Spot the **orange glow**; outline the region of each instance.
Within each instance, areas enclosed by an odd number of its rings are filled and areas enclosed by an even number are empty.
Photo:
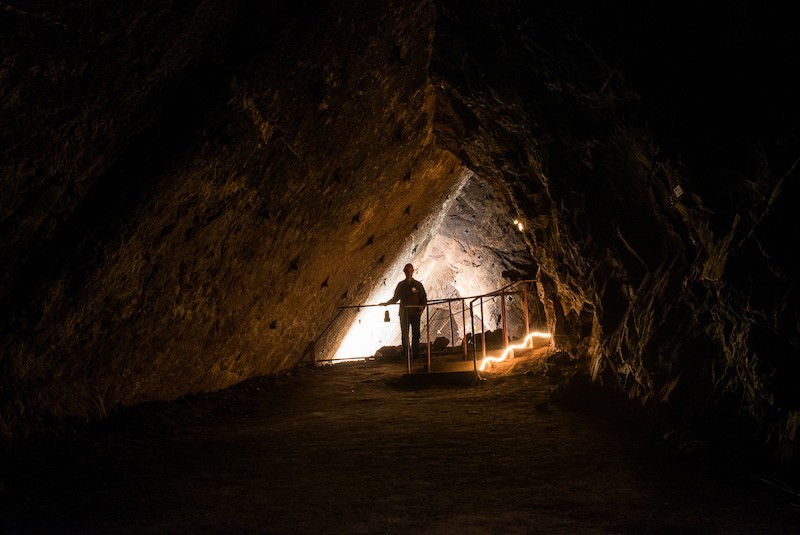
[[[528,347],[533,338],[543,338],[547,339],[551,338],[551,333],[535,331],[527,335],[521,344],[513,344],[508,346],[499,357],[493,357],[489,356],[485,357],[481,363],[479,370],[484,371],[488,363],[493,362],[501,362],[507,359],[510,352],[516,349],[524,349]]]

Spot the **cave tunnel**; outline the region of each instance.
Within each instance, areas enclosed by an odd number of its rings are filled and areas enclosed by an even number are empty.
[[[3,189],[0,204],[0,517],[12,533],[171,532],[399,532],[649,532],[661,517],[660,532],[791,532],[798,521],[798,433],[800,429],[800,325],[795,244],[800,148],[798,36],[786,7],[743,0],[720,4],[554,2],[422,0],[418,2],[209,0],[151,5],[70,1],[1,3],[0,142]],[[321,362],[376,355],[396,343],[396,323],[383,322],[384,308],[358,308],[386,301],[410,261],[433,298],[483,295],[519,281],[531,281],[529,309],[537,328],[553,335],[546,358],[531,360],[529,371],[484,376],[477,388],[403,390],[392,381],[404,367],[377,360],[309,368],[309,348]],[[710,498],[712,483],[679,484],[681,471],[606,464],[628,452],[620,441],[644,418],[663,440],[648,452],[680,451],[705,469],[713,462],[761,467],[745,473],[755,490]],[[260,416],[270,431],[250,447],[205,434],[203,454],[179,451],[180,437],[228,423],[233,416]],[[411,428],[428,437],[427,466],[405,457],[420,444],[403,432]],[[589,419],[555,406],[621,410],[617,419]],[[402,411],[428,414],[431,426],[463,425],[444,437]],[[286,456],[295,456],[270,471],[254,470],[260,455]],[[174,487],[208,488],[196,508]],[[657,474],[673,484],[662,501],[651,500]],[[239,421],[227,436],[246,441],[256,432]],[[481,329],[497,330],[502,322],[495,302]],[[373,444],[361,457],[345,454],[349,440]],[[481,456],[467,445],[491,441],[504,447]],[[298,401],[294,388],[334,377]],[[572,470],[569,486],[551,464],[557,458]],[[135,464],[117,481],[100,475]],[[390,416],[373,407],[390,403],[402,413]],[[438,331],[454,346],[467,335]],[[373,388],[352,402],[340,396]],[[479,501],[470,489],[495,490]],[[474,471],[452,475],[468,460]],[[208,460],[218,478],[198,467]],[[314,477],[293,473],[301,463]]]
[[[526,253],[526,245],[522,232],[524,225],[509,209],[487,184],[470,173],[466,173],[438,210],[431,213],[430,231],[419,241],[409,241],[406,254],[399,255],[395,265],[387,265],[384,272],[365,300],[366,306],[346,305],[340,308],[342,315],[336,315],[324,335],[314,340],[315,362],[339,362],[373,356],[400,346],[400,332],[397,318],[399,309],[375,306],[392,297],[399,274],[402,280],[404,264],[409,263],[417,267],[414,277],[424,282],[430,305],[421,318],[421,342],[427,346],[439,341],[444,348],[457,349],[462,346],[468,354],[465,337],[477,339],[476,334],[493,333],[503,330],[504,320],[508,338],[518,341],[532,328],[542,330],[547,329],[543,310],[536,299],[536,287],[525,283],[524,275],[535,272]],[[529,311],[526,323],[523,304],[528,304]]]

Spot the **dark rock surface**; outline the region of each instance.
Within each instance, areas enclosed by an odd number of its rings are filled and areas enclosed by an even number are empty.
[[[622,404],[586,405],[577,410],[547,402],[550,383],[541,375],[542,358],[515,361],[477,385],[408,383],[397,373],[405,368],[398,362],[347,363],[251,380],[231,388],[170,403],[137,406],[78,433],[23,448],[1,448],[0,531],[14,533],[115,534],[208,533],[282,533],[525,534],[529,533],[634,534],[795,534],[800,517],[797,497],[777,487],[785,483],[768,470],[711,443],[673,435],[664,441],[658,428]]]
[[[426,281],[432,288],[459,288],[448,280],[476,251],[441,222],[472,176],[489,186],[497,199],[470,228],[488,245],[501,280],[485,282],[493,290],[518,277],[536,277],[541,311],[560,348],[583,360],[592,383],[664,410],[688,427],[713,419],[739,425],[772,456],[787,462],[796,457],[800,412],[800,344],[795,241],[799,146],[797,36],[784,10],[747,2],[680,8],[664,2],[597,7],[596,3],[458,2],[268,2],[206,0],[195,4],[167,3],[143,12],[131,5],[88,2],[3,3],[0,13],[0,158],[3,194],[0,201],[0,429],[8,439],[104,418],[122,406],[212,391],[294,366],[342,305],[364,302],[379,285],[424,251],[448,256],[440,277]],[[524,231],[507,242],[497,223],[514,217],[524,222]]]

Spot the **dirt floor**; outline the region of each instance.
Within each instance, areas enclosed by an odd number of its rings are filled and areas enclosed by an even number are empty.
[[[631,412],[606,405],[571,409],[550,401],[551,385],[542,358],[519,358],[495,368],[474,385],[426,385],[403,381],[406,363],[372,361],[320,367],[250,382],[225,391],[162,404],[132,408],[103,424],[62,437],[4,451],[0,467],[0,533],[150,534],[155,533],[429,533],[433,534],[598,533],[711,534],[800,533],[800,510],[796,494],[781,490],[769,476],[729,460],[710,459],[709,449],[688,440],[680,449],[666,445],[660,431]]]

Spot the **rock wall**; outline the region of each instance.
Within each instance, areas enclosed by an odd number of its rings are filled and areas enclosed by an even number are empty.
[[[2,381],[0,428],[9,436],[102,417],[119,406],[222,388],[251,377],[292,367],[340,306],[361,301],[409,239],[426,233],[426,223],[463,175],[459,161],[435,147],[431,127],[434,101],[426,80],[434,18],[430,4],[350,2],[318,3],[300,8],[287,3],[204,3],[194,6],[169,5],[142,13],[131,7],[66,2],[59,8],[4,12],[4,50],[11,51],[3,72],[2,135],[5,167],[3,204]]]
[[[437,93],[437,139],[478,174],[490,180],[529,221],[527,235],[531,255],[539,266],[539,290],[560,347],[589,358],[594,379],[646,404],[665,406],[686,423],[710,427],[735,420],[780,459],[795,456],[800,399],[797,377],[800,343],[791,245],[777,236],[799,223],[793,210],[799,144],[797,110],[788,94],[783,70],[769,71],[762,63],[797,50],[797,41],[769,33],[782,26],[780,15],[756,8],[683,11],[658,4],[644,8],[531,7],[512,1],[467,8],[455,2],[441,1],[431,70]]]

